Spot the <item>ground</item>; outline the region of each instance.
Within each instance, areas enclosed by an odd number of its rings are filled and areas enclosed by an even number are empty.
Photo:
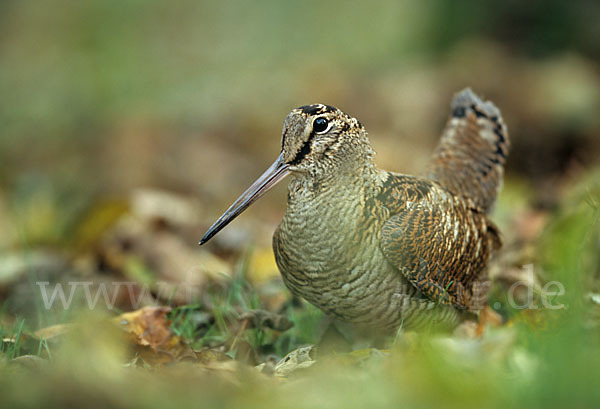
[[[0,4],[0,390],[1,407],[314,407],[503,408],[596,407],[600,402],[600,162],[600,69],[597,2],[505,2],[495,5],[465,1],[451,3],[383,0],[375,3],[267,1],[235,6],[220,2],[183,1],[176,7],[163,1],[57,1],[45,6],[8,0]],[[448,116],[452,94],[468,86],[501,109],[512,139],[504,186],[491,217],[502,232],[504,245],[491,262],[492,291],[485,320],[467,322],[454,332],[400,331],[372,345],[348,345],[319,310],[292,296],[280,279],[269,242],[285,208],[285,187],[276,187],[205,246],[197,243],[214,219],[278,156],[282,121],[293,107],[319,102],[335,105],[361,120],[377,153],[374,161],[383,169],[411,174],[423,171]]]

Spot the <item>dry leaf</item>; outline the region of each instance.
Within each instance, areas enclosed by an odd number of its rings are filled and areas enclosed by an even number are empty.
[[[34,332],[34,336],[39,339],[43,339],[49,341],[55,341],[59,337],[67,333],[73,329],[77,324],[57,324],[44,328],[42,328]]]
[[[310,367],[317,361],[314,358],[315,347],[311,345],[312,346],[302,347],[297,349],[289,353],[280,361],[275,365],[274,376],[285,377],[297,370]]]
[[[196,360],[194,352],[177,336],[172,331],[170,327],[171,321],[167,318],[167,314],[172,310],[168,307],[146,307],[139,310],[123,314],[114,319],[124,330],[130,334],[132,342],[141,347],[136,350],[146,363],[155,364],[162,364],[189,358]]]

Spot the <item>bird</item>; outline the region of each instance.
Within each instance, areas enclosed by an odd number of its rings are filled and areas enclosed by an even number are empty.
[[[374,330],[394,331],[400,328],[413,329],[435,326],[454,328],[468,316],[476,315],[486,306],[490,285],[488,266],[490,258],[502,245],[501,233],[489,216],[503,183],[504,168],[510,145],[507,128],[499,110],[492,102],[483,100],[467,87],[453,96],[449,117],[439,142],[425,170],[419,175],[406,175],[377,168],[367,132],[359,120],[330,105],[320,104],[305,105],[292,110],[284,121],[280,153],[276,160],[227,210],[207,231],[199,244],[204,244],[247,208],[286,176],[290,177],[285,215],[273,235],[273,249],[277,266],[285,284],[293,294],[306,300],[334,319]]]

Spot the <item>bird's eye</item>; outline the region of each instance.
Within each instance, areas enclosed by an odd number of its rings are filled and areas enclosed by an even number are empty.
[[[330,125],[328,121],[324,118],[323,117],[319,117],[314,120],[313,125],[313,131],[318,134],[326,132],[329,129]]]

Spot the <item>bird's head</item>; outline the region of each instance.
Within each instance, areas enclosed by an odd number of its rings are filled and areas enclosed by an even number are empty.
[[[285,119],[282,132],[282,149],[277,159],[230,207],[211,227],[201,240],[200,244],[205,243],[260,197],[290,173],[313,178],[325,178],[372,163],[373,152],[370,146],[366,131],[358,120],[330,105],[314,104],[302,106],[291,111]]]
[[[286,164],[291,172],[310,173],[314,175],[339,172],[344,168],[351,167],[365,160],[371,158],[373,153],[370,147],[366,132],[359,121],[331,105],[316,104],[299,107],[295,109],[289,114],[284,122],[282,134],[282,162]]]

